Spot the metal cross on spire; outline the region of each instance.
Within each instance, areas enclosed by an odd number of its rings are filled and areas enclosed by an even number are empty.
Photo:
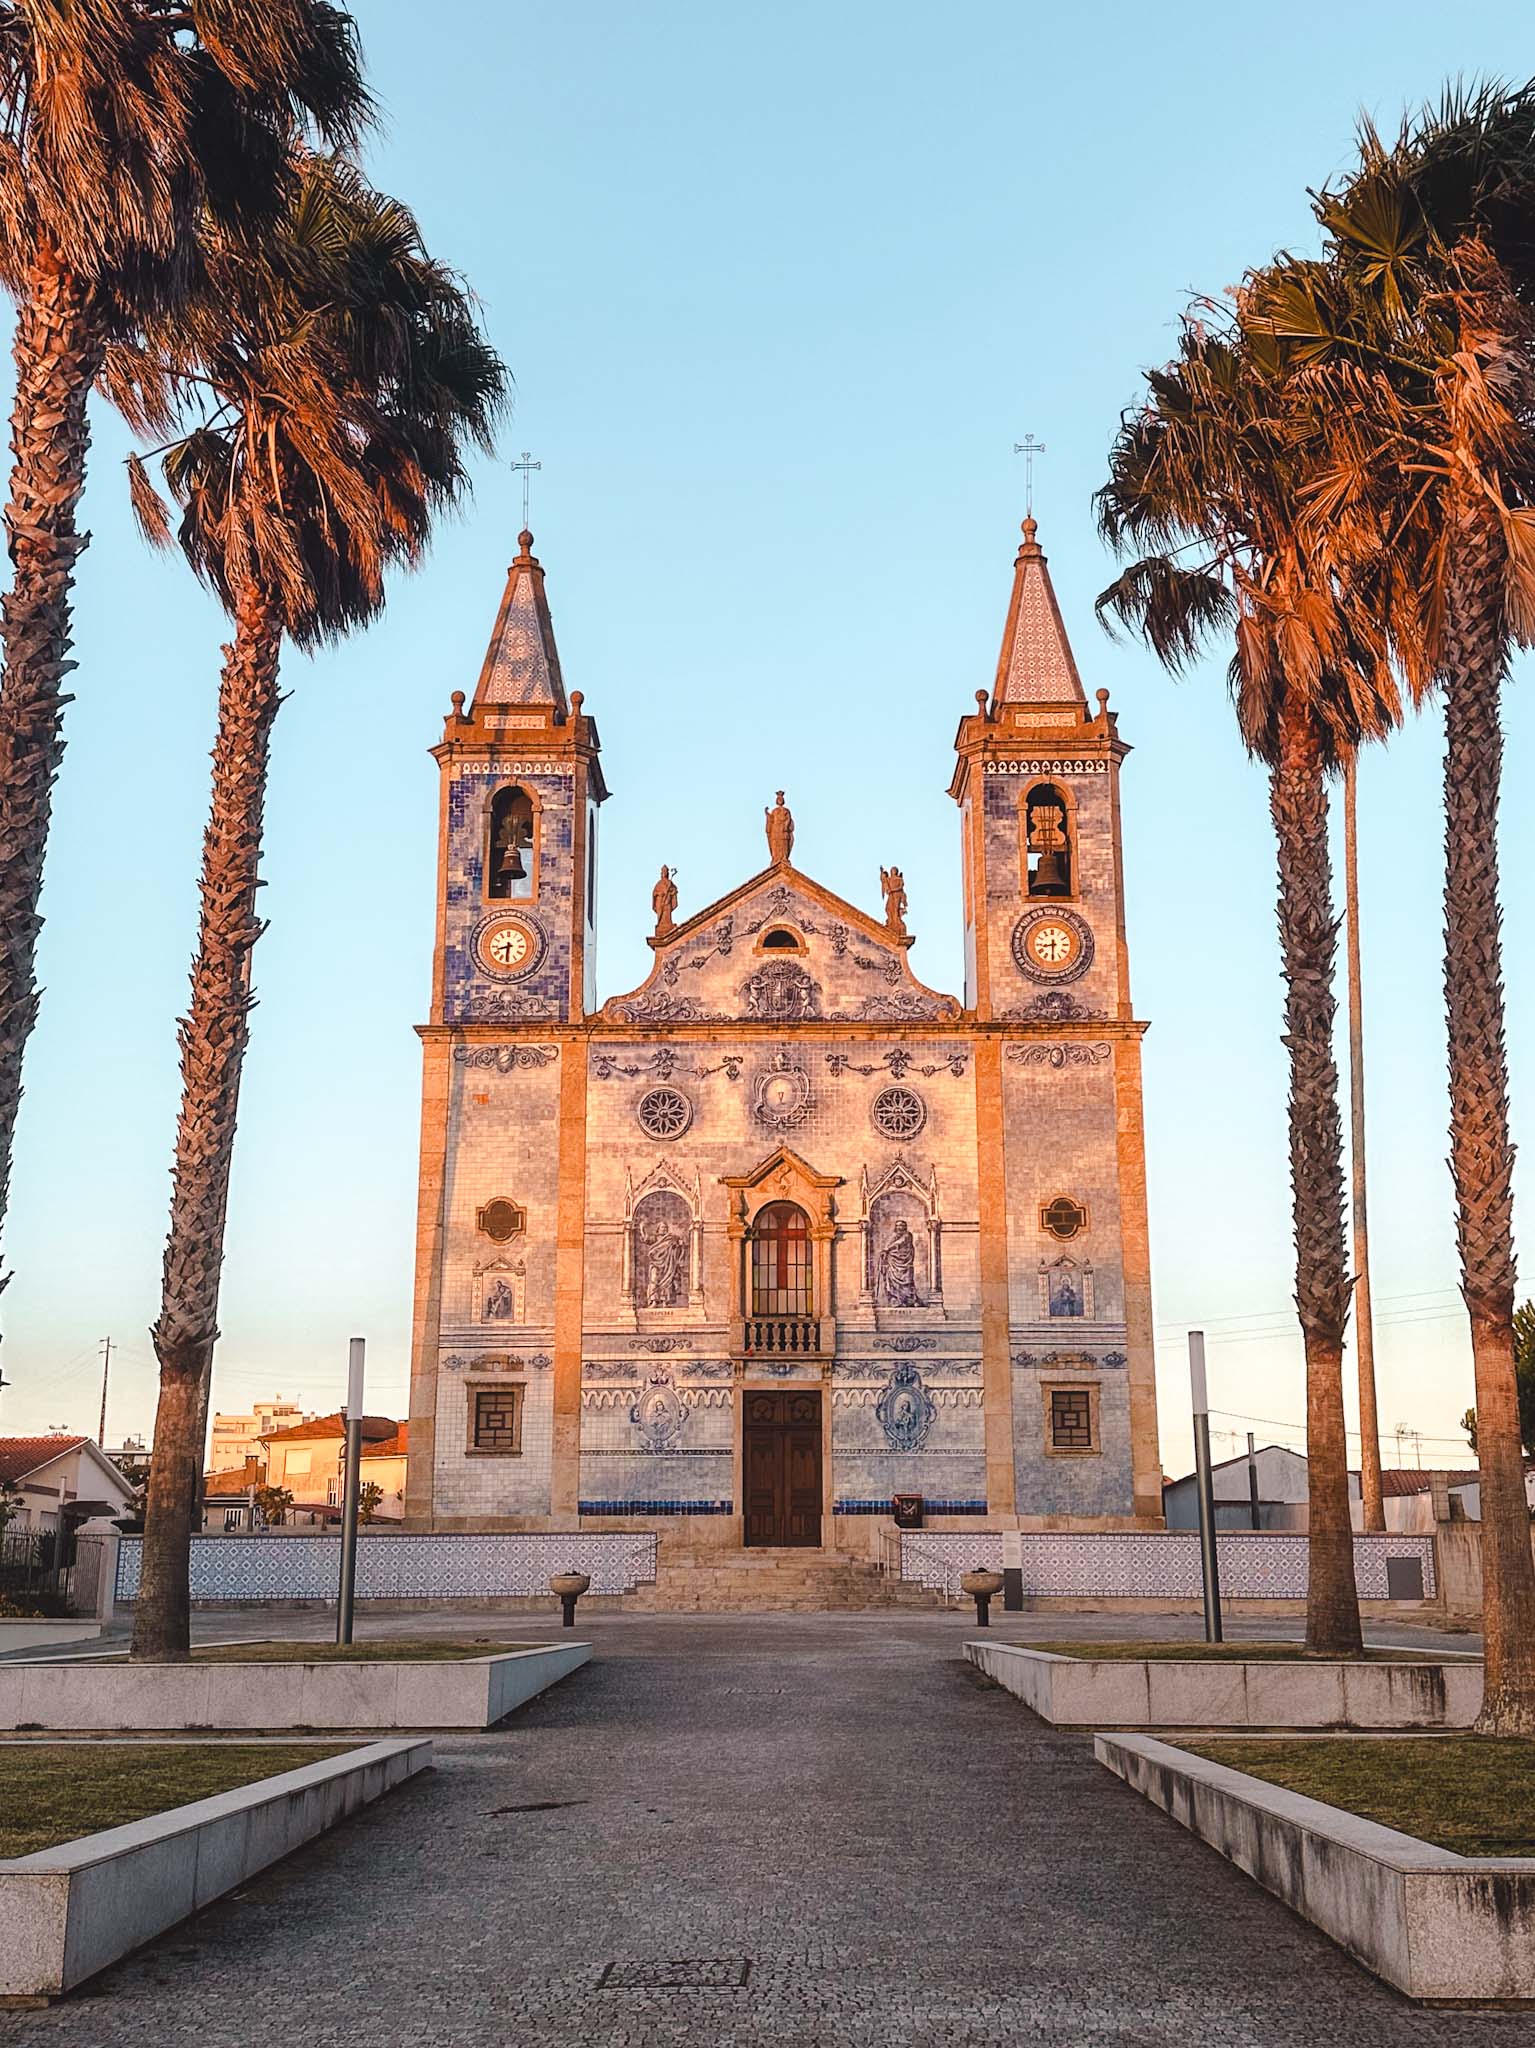
[[[530,493],[530,472],[541,471],[541,461],[533,460],[529,451],[522,451],[520,459],[512,462],[509,466],[514,473],[520,472],[522,476],[523,503],[522,508],[522,527],[527,530],[529,523]]]
[[[1026,516],[1032,517],[1032,499],[1035,456],[1046,452],[1046,445],[1030,432],[1023,441],[1014,444],[1014,452],[1025,455],[1026,473]]]

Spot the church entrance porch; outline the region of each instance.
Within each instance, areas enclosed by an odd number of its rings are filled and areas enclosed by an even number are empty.
[[[748,1390],[744,1394],[742,1459],[744,1543],[748,1546],[781,1547],[819,1547],[821,1540],[822,1498],[822,1397],[820,1389]]]

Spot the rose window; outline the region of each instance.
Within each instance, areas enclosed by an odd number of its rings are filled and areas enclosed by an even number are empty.
[[[877,1094],[871,1107],[871,1120],[876,1130],[887,1139],[902,1141],[914,1138],[924,1127],[927,1113],[923,1098],[913,1090],[903,1087],[887,1087]]]
[[[689,1126],[692,1116],[692,1104],[681,1091],[670,1087],[658,1087],[647,1092],[638,1103],[636,1113],[639,1124],[648,1136],[657,1140],[670,1140],[681,1136]]]

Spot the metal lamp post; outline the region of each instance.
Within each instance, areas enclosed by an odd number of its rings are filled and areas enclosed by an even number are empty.
[[[1209,1430],[1209,1420],[1203,1331],[1189,1331],[1189,1348],[1205,1636],[1207,1642],[1217,1643],[1222,1640],[1215,1516]]]
[[[344,1453],[345,1463],[340,1573],[336,1640],[339,1645],[352,1643],[360,1494],[360,1458],[362,1431],[365,1340],[356,1336],[350,1340],[347,1400],[345,1414]]]

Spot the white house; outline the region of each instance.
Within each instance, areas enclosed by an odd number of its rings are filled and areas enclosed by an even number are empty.
[[[55,1530],[62,1510],[78,1528],[97,1518],[111,1519],[127,1515],[134,1503],[134,1489],[91,1438],[78,1435],[0,1438],[0,1482],[11,1480],[19,1491],[19,1508],[8,1524],[9,1533],[37,1533]]]

